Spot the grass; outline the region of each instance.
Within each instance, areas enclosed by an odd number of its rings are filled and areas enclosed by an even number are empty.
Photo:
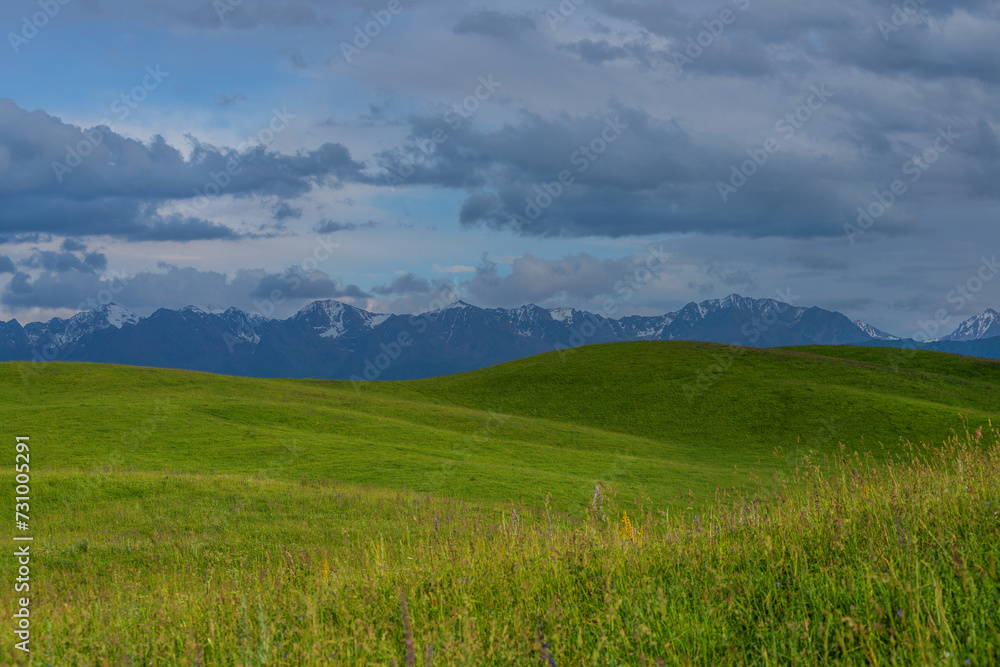
[[[654,503],[684,508],[690,495],[705,499],[717,489],[743,485],[746,472],[780,448],[784,470],[809,451],[831,453],[840,442],[853,449],[896,452],[900,441],[943,441],[965,413],[974,426],[1000,416],[1000,363],[923,353],[902,371],[877,360],[887,352],[870,348],[806,348],[802,351],[735,348],[701,343],[668,342],[601,345],[542,355],[466,374],[421,381],[366,383],[236,378],[181,371],[83,364],[0,364],[0,415],[7,431],[34,434],[43,448],[36,467],[83,470],[109,466],[262,475],[284,480],[319,479],[432,493],[473,500],[541,502],[547,493],[557,507],[580,510],[595,482],[612,482],[626,495],[648,497]]]
[[[630,664],[995,664],[1000,658],[1000,578],[1000,432],[992,426],[1000,400],[1000,364],[923,352],[901,364],[868,347],[741,351],[702,343],[599,345],[434,380],[371,384],[232,378],[185,372],[82,364],[0,365],[0,418],[8,435],[31,435],[33,551],[31,587],[33,665]],[[0,614],[11,619],[16,608],[13,594],[0,596]],[[0,649],[0,662],[24,662],[10,642]],[[2,495],[0,509],[13,513],[13,496]],[[13,564],[3,584],[13,588]]]
[[[604,491],[583,517],[520,504],[475,503],[417,494],[335,485],[315,485],[244,476],[120,471],[46,474],[33,493],[46,500],[44,537],[35,544],[33,609],[36,635],[32,665],[209,665],[748,664],[995,664],[1000,658],[1000,586],[996,568],[1000,549],[1000,431],[934,446],[912,446],[904,457],[882,462],[857,454],[804,464],[773,492],[720,498],[703,513],[663,511]],[[0,612],[9,619],[14,612],[13,599],[5,595]],[[12,663],[16,658],[9,644],[2,649]]]

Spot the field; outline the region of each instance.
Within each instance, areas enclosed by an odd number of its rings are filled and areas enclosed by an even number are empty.
[[[540,356],[467,374],[414,382],[368,383],[231,378],[189,372],[78,364],[0,364],[0,416],[13,465],[15,435],[31,436],[31,663],[40,665],[487,664],[990,664],[1000,660],[1000,586],[995,563],[1000,554],[1000,432],[1000,363],[933,353],[913,353],[901,365],[890,350],[868,348],[735,349],[699,343],[638,343],[594,346]],[[10,663],[26,661],[10,640],[0,653]],[[0,601],[7,619],[17,608],[13,591]],[[16,570],[11,558],[3,583],[12,591]],[[13,494],[0,502],[13,515]]]

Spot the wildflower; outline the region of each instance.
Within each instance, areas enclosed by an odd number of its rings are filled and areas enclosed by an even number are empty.
[[[623,510],[623,516],[621,522],[619,533],[622,540],[628,540],[630,541],[634,539],[634,531],[630,520],[627,516],[627,512]]]
[[[898,617],[902,617],[903,615],[903,614],[902,610],[897,610],[896,614]]]

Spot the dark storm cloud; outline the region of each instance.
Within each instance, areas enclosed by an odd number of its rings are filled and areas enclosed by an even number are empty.
[[[163,240],[238,239],[236,231],[192,215],[159,215],[157,205],[170,200],[205,201],[203,194],[272,195],[285,199],[300,196],[316,186],[338,187],[342,181],[361,178],[362,163],[354,161],[345,147],[329,142],[312,151],[282,154],[261,147],[219,148],[195,141],[193,153],[189,160],[158,136],[147,144],[115,134],[107,128],[81,130],[41,111],[27,112],[9,100],[0,100],[0,233],[15,234],[48,233],[77,236],[106,234],[130,240]],[[271,121],[278,131],[293,120],[282,110]]]
[[[729,205],[720,198],[716,182],[729,177],[731,166],[747,159],[744,146],[725,147],[713,138],[690,132],[676,122],[659,120],[638,109],[619,109],[603,117],[563,117],[552,119],[526,113],[520,123],[486,133],[461,127],[429,157],[412,148],[408,154],[383,155],[383,164],[402,159],[414,167],[407,183],[428,183],[470,190],[459,212],[459,221],[466,226],[482,225],[536,236],[643,235],[667,232],[802,237],[842,235],[842,224],[857,205],[842,196],[839,185],[826,188],[822,180],[846,178],[841,166],[820,163],[792,154],[775,156],[738,195],[739,206]],[[421,137],[431,126],[424,119],[416,119],[413,134]],[[559,184],[559,175],[567,172],[573,181],[567,185]],[[887,217],[882,233],[896,229]]]
[[[801,67],[824,61],[884,75],[906,74],[922,78],[967,77],[993,82],[1000,80],[1000,42],[997,38],[998,20],[997,3],[990,0],[946,3],[912,1],[888,4],[865,0],[831,3],[818,0],[737,0],[688,8],[675,3],[598,0],[593,3],[604,15],[629,22],[653,35],[674,40],[673,49],[654,52],[663,65],[669,65],[676,53],[693,57],[688,71],[714,74],[769,75],[791,64]],[[576,51],[590,50],[589,62],[609,59],[584,40],[576,45]],[[650,59],[608,47],[604,52],[633,58],[639,65]],[[697,40],[707,30],[702,49],[686,49],[689,40]],[[729,11],[727,24],[718,23],[723,11]]]
[[[395,295],[401,295],[413,293],[429,293],[434,289],[430,282],[411,273],[407,273],[394,279],[387,285],[382,285],[376,286],[371,289],[372,293],[382,296]]]
[[[293,207],[286,202],[281,202],[272,208],[272,214],[275,220],[280,222],[290,219],[298,219],[302,217],[303,209],[298,207]]]
[[[376,227],[377,223],[370,221],[363,223],[343,223],[327,219],[323,219],[315,226],[314,230],[320,234],[327,234],[340,231],[351,231],[359,229],[370,229]]]
[[[683,65],[683,79],[723,87],[765,78],[772,87],[758,95],[711,102],[733,107],[703,109],[721,118],[710,133],[671,111],[613,106],[606,115],[524,111],[519,118],[482,130],[475,120],[446,128],[447,140],[425,151],[427,139],[443,120],[419,115],[410,118],[410,142],[379,154],[374,159],[385,170],[411,169],[404,184],[466,190],[467,196],[457,213],[462,225],[512,230],[525,236],[643,236],[663,232],[814,238],[840,236],[876,187],[887,187],[904,163],[924,149],[920,136],[930,137],[945,123],[955,123],[964,139],[942,163],[921,179],[920,190],[887,213],[865,240],[879,235],[905,235],[927,223],[907,208],[920,198],[963,190],[966,196],[1000,198],[995,157],[1000,148],[993,129],[997,115],[980,103],[972,118],[961,117],[962,101],[925,88],[937,79],[980,78],[986,85],[1000,66],[997,2],[924,3],[919,12],[895,16],[893,8],[865,0],[730,0],[707,6],[678,2],[595,0],[586,9],[616,26],[611,29],[589,15],[578,32],[562,31],[568,42],[537,29],[535,16],[481,9],[471,14],[460,2],[436,6],[455,18],[453,32],[471,39],[496,38],[509,42],[531,33],[530,47],[572,53],[597,68],[629,60],[642,70],[669,70],[678,78],[677,54],[694,57]],[[315,186],[336,187],[350,181],[385,186],[385,179],[373,179],[342,144],[286,156],[259,150],[254,153],[197,144],[188,161],[160,138],[147,145],[106,132],[102,144],[55,189],[45,166],[85,135],[37,111],[30,115],[15,107],[2,112],[9,122],[27,128],[7,140],[7,152],[28,170],[12,171],[12,185],[0,184],[0,233],[105,233],[132,240],[238,238],[239,233],[187,212],[181,219],[157,217],[155,204],[192,195],[236,159],[243,169],[222,191],[236,196],[272,194],[282,199],[298,198]],[[755,147],[737,132],[743,108],[757,116],[786,96],[792,111],[821,73],[832,78],[860,70],[871,76],[837,90],[837,97],[822,111],[831,117],[807,129],[817,147],[785,145],[731,198],[720,197],[719,186]],[[287,25],[323,20],[317,3],[259,3],[241,6],[224,16],[231,28],[243,21]],[[612,143],[601,144],[606,120],[620,118],[627,129]],[[904,104],[888,97],[880,78],[888,77],[911,96]],[[573,181],[546,205],[546,189],[568,170]],[[371,103],[361,125],[387,123],[382,106]],[[595,142],[606,148],[595,160],[582,159],[580,151]],[[555,76],[545,57],[537,59],[540,82]],[[274,211],[278,223],[293,215],[296,208],[284,202]],[[346,10],[369,13],[378,3],[357,3]],[[20,137],[45,136],[48,141],[19,146]],[[423,9],[412,6],[412,20],[419,22]],[[697,53],[686,51],[691,42],[705,44]],[[195,11],[191,3],[175,11]]]
[[[477,34],[512,41],[518,41],[525,32],[535,30],[536,26],[534,20],[528,16],[503,13],[491,10],[483,10],[476,13],[464,16],[453,28],[453,32],[458,35]]]
[[[34,268],[59,273],[65,273],[69,271],[76,271],[82,273],[102,273],[107,267],[107,257],[101,253],[87,253],[43,251],[37,251],[22,261],[21,265],[28,268]]]
[[[70,238],[66,238],[61,245],[62,249],[66,251],[72,252],[77,251],[81,251],[86,249],[86,245],[74,239]]]
[[[763,123],[759,140],[733,139],[724,125],[717,131],[695,130],[692,122],[658,117],[644,110],[617,106],[602,116],[543,115],[526,112],[501,127],[486,130],[467,123],[451,130],[443,143],[428,142],[442,120],[432,117],[411,117],[410,141],[400,148],[379,154],[378,163],[391,172],[406,164],[406,185],[426,184],[467,190],[458,214],[460,224],[510,230],[529,236],[620,236],[680,232],[758,237],[818,238],[843,236],[844,226],[858,220],[858,206],[868,206],[874,192],[903,177],[909,190],[871,231],[876,237],[912,234],[928,224],[919,213],[919,203],[942,195],[999,198],[996,132],[983,116],[996,117],[984,109],[973,109],[974,117],[955,115],[963,111],[959,102],[915,92],[915,99],[928,99],[928,106],[914,111],[887,100],[874,87],[858,84],[830,89],[825,83],[806,83],[782,105]],[[765,162],[752,163],[766,137],[776,142]],[[935,163],[914,174],[914,160],[930,151]]]
[[[297,299],[333,299],[346,297],[359,298],[365,298],[372,296],[353,284],[343,284],[318,271],[313,271],[306,273],[292,267],[282,274],[269,274],[262,276],[249,295],[254,298],[269,298],[276,290],[286,296],[292,296]]]
[[[147,223],[123,231],[120,235],[125,240],[138,242],[143,241],[178,241],[183,242],[201,240],[236,240],[244,236],[223,225],[197,218],[182,216],[178,214],[163,216],[147,212],[141,218]]]

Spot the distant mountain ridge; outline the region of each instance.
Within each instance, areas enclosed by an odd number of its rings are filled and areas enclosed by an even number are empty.
[[[144,318],[114,303],[68,318],[21,325],[15,320],[0,324],[0,361],[86,361],[187,369],[243,376],[345,379],[408,379],[463,372],[536,354],[587,344],[647,340],[691,340],[756,347],[844,344],[926,348],[1000,358],[1000,315],[991,309],[960,324],[951,335],[923,344],[893,336],[859,320],[854,322],[837,312],[733,294],[724,298],[690,303],[677,311],[655,316],[626,316],[615,319],[571,308],[547,309],[531,304],[515,308],[481,308],[459,301],[439,310],[415,315],[375,314],[332,299],[313,302],[285,320],[271,319],[232,308],[216,313],[190,306],[177,310],[161,309]]]

